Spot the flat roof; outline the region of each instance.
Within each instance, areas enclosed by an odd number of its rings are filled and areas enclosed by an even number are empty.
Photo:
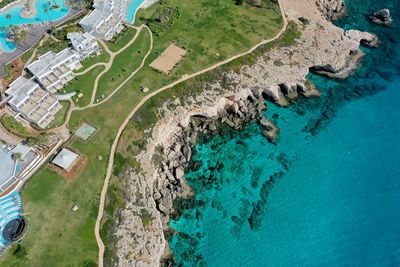
[[[169,74],[175,66],[182,58],[182,57],[186,55],[187,51],[173,44],[170,44],[161,54],[160,56],[153,61],[150,65],[151,67],[161,71],[162,72],[166,74]]]
[[[0,147],[0,184],[2,184],[5,182],[14,175],[15,167],[15,163],[13,159],[12,160],[12,155],[13,153],[4,149]]]
[[[74,48],[79,46],[80,45],[90,41],[95,40],[95,37],[91,34],[87,32],[83,33],[83,34],[79,32],[71,32],[67,34],[67,39],[69,39],[71,43]]]
[[[75,52],[68,48],[67,48],[63,50],[57,53],[57,54],[51,51],[48,52],[41,56],[35,61],[29,65],[27,67],[28,70],[34,75],[38,77],[42,76],[44,74],[49,71],[50,71],[61,62],[75,55]]]
[[[6,90],[6,94],[12,96],[12,98],[9,102],[15,105],[19,105],[22,102],[26,100],[26,99],[34,90],[39,89],[39,84],[38,84],[31,79],[27,79],[26,77],[21,76],[12,83],[10,84],[8,89]]]
[[[79,155],[75,153],[68,149],[64,148],[57,154],[57,156],[53,159],[52,163],[66,170],[67,170],[72,166],[75,161],[79,156]]]

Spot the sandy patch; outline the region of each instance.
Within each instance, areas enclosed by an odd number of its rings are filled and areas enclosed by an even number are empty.
[[[150,64],[151,67],[160,71],[168,75],[173,69],[181,60],[183,56],[185,56],[187,52],[183,49],[173,44],[170,44],[166,50],[163,51],[161,55]]]

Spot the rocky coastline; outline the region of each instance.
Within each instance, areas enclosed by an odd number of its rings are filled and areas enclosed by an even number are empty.
[[[136,158],[141,167],[141,172],[133,171],[129,172],[125,190],[129,200],[127,207],[121,212],[117,233],[118,241],[116,245],[119,266],[156,266],[164,259],[167,265],[172,254],[165,237],[170,231],[168,224],[171,215],[175,213],[174,204],[175,199],[190,197],[193,193],[185,182],[184,175],[193,153],[193,148],[199,138],[206,138],[211,135],[220,134],[226,127],[239,130],[249,123],[256,123],[268,141],[275,142],[280,130],[264,114],[267,100],[281,106],[285,106],[300,97],[319,97],[319,92],[305,77],[310,71],[335,78],[344,78],[357,69],[364,55],[360,48],[360,44],[375,47],[380,43],[374,35],[354,30],[345,31],[333,25],[328,19],[334,19],[343,14],[345,8],[342,0],[317,0],[311,9],[307,0],[283,0],[282,4],[288,19],[295,22],[301,33],[295,44],[290,46],[279,46],[259,57],[254,64],[242,67],[239,71],[226,72],[221,79],[208,84],[204,84],[200,95],[183,99],[168,100],[160,110],[161,118],[149,132],[151,136],[147,141],[147,146]],[[143,220],[143,209],[151,220],[145,224]]]

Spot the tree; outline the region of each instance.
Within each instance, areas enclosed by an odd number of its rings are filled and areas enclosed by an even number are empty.
[[[6,15],[6,19],[9,20],[13,19],[12,18],[12,15],[8,13]]]
[[[21,28],[14,28],[14,42],[18,44],[22,42],[25,39],[26,35],[26,31]]]
[[[12,159],[15,161],[20,160],[22,158],[22,154],[17,152],[18,153],[13,153],[12,155]]]
[[[12,253],[15,257],[19,259],[24,258],[27,254],[27,252],[25,246],[24,246],[19,243],[18,243],[14,249],[13,249]]]
[[[30,146],[40,145],[44,144],[49,141],[48,140],[47,136],[43,134],[40,134],[40,135],[28,138],[27,140],[27,144]]]
[[[52,22],[49,14],[49,10],[47,7],[44,9],[44,13],[47,14],[50,24],[52,25]]]

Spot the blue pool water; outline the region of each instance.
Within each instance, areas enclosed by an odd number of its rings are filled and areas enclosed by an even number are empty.
[[[281,131],[277,145],[270,144],[261,135],[257,125],[251,125],[239,132],[229,131],[220,136],[215,136],[198,144],[192,161],[198,161],[202,163],[199,169],[190,168],[185,177],[196,193],[194,200],[185,202],[180,211],[180,216],[169,224],[178,233],[169,240],[178,265],[193,266],[400,266],[400,90],[400,0],[381,1],[367,0],[346,0],[350,14],[336,23],[343,28],[353,28],[375,32],[384,43],[381,47],[373,50],[365,49],[367,55],[360,70],[349,78],[341,81],[330,80],[314,75],[309,76],[323,93],[320,99],[301,100],[286,109],[268,105],[267,117],[273,118]],[[391,27],[371,25],[365,15],[384,7],[391,8],[395,22]]]
[[[12,25],[17,26],[17,25],[41,23],[45,22],[58,20],[68,14],[69,10],[67,6],[66,7],[63,0],[53,0],[49,2],[48,0],[37,0],[36,4],[37,12],[36,16],[32,18],[27,19],[19,17],[22,9],[24,9],[22,5],[14,7],[8,11],[0,15],[0,28],[6,27],[8,28]],[[6,52],[11,52],[16,48],[16,44],[13,42],[6,42],[7,32],[0,32],[0,41],[2,50]],[[49,8],[55,3],[61,7],[58,9],[53,9]],[[11,19],[7,19],[6,14],[11,14]],[[44,13],[47,8],[48,12]]]
[[[132,0],[129,6],[128,11],[128,19],[127,17],[128,22],[133,23],[135,19],[135,16],[137,11],[140,7],[143,4],[144,0]]]

